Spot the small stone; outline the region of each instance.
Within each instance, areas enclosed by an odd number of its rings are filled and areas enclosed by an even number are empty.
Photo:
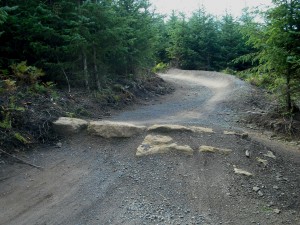
[[[276,214],[280,214],[281,212],[282,211],[278,209],[274,209],[274,211]]]
[[[276,157],[273,152],[269,151],[265,154],[264,155],[264,156],[274,159],[276,159]]]
[[[248,176],[253,176],[253,174],[249,172],[242,169],[236,168],[236,166],[234,166],[234,172],[237,174]]]
[[[263,197],[264,195],[260,190],[257,192],[260,197]]]
[[[62,147],[62,143],[60,142],[59,141],[56,145],[57,148],[61,148]]]
[[[273,188],[274,189],[278,190],[280,188],[278,186],[274,185]]]
[[[246,157],[250,158],[248,157],[250,157],[250,153],[249,150],[246,150],[245,153]]]
[[[259,187],[255,186],[254,188],[253,186],[253,191],[257,192],[261,189]]]
[[[255,159],[260,163],[264,165],[266,167],[268,163],[268,161],[260,158],[258,157]]]

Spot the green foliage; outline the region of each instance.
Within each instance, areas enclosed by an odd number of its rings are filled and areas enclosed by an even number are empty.
[[[236,75],[237,73],[238,72],[234,70],[228,67],[220,72],[231,75]]]
[[[0,117],[0,128],[4,129],[5,130],[10,130],[12,127],[12,123],[13,117],[12,115],[16,112],[24,112],[25,110],[25,108],[16,105],[16,98],[14,95],[9,97],[9,100],[7,105],[2,105],[0,109],[1,116]]]
[[[29,141],[23,136],[18,132],[17,132],[15,133],[14,134],[14,138],[23,144],[28,144],[31,142]]]
[[[90,114],[86,109],[82,108],[78,108],[75,110],[75,114],[77,115],[84,116],[90,116]]]
[[[163,35],[160,42],[169,43],[165,46],[166,51],[160,50],[159,60],[165,63],[169,63],[173,66],[185,69],[220,70],[227,68],[234,70],[241,70],[246,68],[249,66],[244,63],[234,64],[232,61],[237,57],[251,52],[251,47],[246,46],[246,44],[240,31],[242,25],[229,14],[226,14],[221,20],[205,12],[205,9],[199,9],[187,20],[183,14],[176,14],[174,11],[164,28],[160,28]],[[167,53],[168,57],[167,60],[165,52]]]
[[[76,113],[72,112],[66,112],[66,116],[65,114],[66,117],[75,118],[76,117]]]
[[[12,128],[12,124],[10,114],[11,113],[7,112],[1,111],[1,113],[4,118],[2,121],[0,119],[0,128],[2,128],[6,130],[10,130]]]
[[[17,64],[12,64],[11,67],[13,74],[13,78],[15,78],[20,81],[28,84],[32,84],[36,83],[39,78],[43,76],[44,76],[44,72],[40,69],[37,68],[33,66],[27,66],[27,62],[25,61],[22,62]]]
[[[168,71],[169,66],[168,64],[161,62],[157,64],[152,70],[154,73],[165,72],[166,72],[167,69]]]
[[[16,81],[10,79],[6,79],[4,80],[0,80],[0,93],[5,92],[11,92],[15,90],[16,90],[17,86],[16,85]]]
[[[44,80],[52,81],[61,85],[69,84],[80,86],[84,84],[89,88],[99,90],[106,79],[113,79],[117,80],[130,74],[139,75],[139,71],[152,68],[154,64],[159,34],[157,23],[160,17],[151,11],[147,0],[87,1],[73,1],[69,0],[59,1],[32,1],[8,0],[0,4],[0,15],[6,20],[2,27],[3,34],[0,38],[0,65],[6,68],[14,62],[27,60],[29,64],[34,65],[46,72]],[[19,80],[25,80],[29,83],[33,83],[36,77],[31,75],[37,75],[41,72],[32,68],[28,71],[25,64],[13,67]],[[19,5],[8,14],[3,7],[14,7],[15,5]]]
[[[262,16],[266,19],[264,23],[253,22],[251,19],[258,15],[256,11],[253,15],[246,11],[245,20],[245,24],[242,30],[244,37],[248,39],[247,43],[253,47],[257,51],[253,54],[248,54],[236,60],[236,62],[247,61],[253,63],[250,70],[252,75],[249,79],[251,82],[257,85],[262,85],[276,92],[284,99],[287,112],[288,111],[292,111],[298,91],[297,86],[300,82],[299,72],[300,68],[299,60],[300,56],[300,52],[299,48],[300,44],[300,29],[299,25],[300,19],[300,2],[295,0],[287,1],[281,1],[273,0],[274,5],[275,6],[266,11],[258,12],[260,16]]]

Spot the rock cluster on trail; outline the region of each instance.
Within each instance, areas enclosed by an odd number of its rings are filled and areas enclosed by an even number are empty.
[[[88,122],[84,120],[76,118],[62,117],[60,117],[57,121],[53,122],[53,126],[55,131],[60,134],[64,135],[68,135],[76,133],[78,133],[83,130],[88,126]]]
[[[88,130],[89,133],[95,135],[100,136],[106,138],[112,138],[116,137],[125,138],[131,137],[135,135],[143,132],[147,128],[144,126],[138,126],[128,123],[119,122],[105,121],[94,121],[89,123]]]
[[[143,156],[155,154],[159,154],[166,153],[172,151],[177,151],[185,153],[189,155],[193,155],[193,149],[189,146],[187,145],[181,146],[175,143],[172,143],[173,139],[172,138],[168,136],[154,135],[147,135],[144,140],[142,144],[137,148],[136,156]]]
[[[166,124],[149,126],[148,130],[146,126],[139,126],[132,124],[123,122],[105,121],[94,121],[88,122],[81,119],[64,117],[60,117],[57,121],[53,122],[54,127],[57,132],[62,135],[70,135],[76,133],[78,133],[83,130],[87,128],[87,130],[90,134],[100,136],[106,138],[116,138],[131,137],[135,135],[143,132],[146,130],[152,132],[161,132],[165,133],[172,132],[183,132],[208,133],[214,133],[214,131],[210,128],[203,127],[175,125]]]

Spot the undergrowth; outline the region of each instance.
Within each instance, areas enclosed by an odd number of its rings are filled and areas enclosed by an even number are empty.
[[[106,81],[101,90],[88,92],[86,89],[73,87],[72,93],[58,89],[53,82],[43,82],[41,78],[44,76],[44,72],[36,67],[30,66],[25,62],[13,65],[8,70],[0,70],[0,143],[1,149],[10,152],[19,149],[26,149],[37,143],[51,143],[58,140],[57,136],[53,131],[51,123],[61,116],[72,117],[95,119],[101,119],[111,110],[119,110],[141,98],[155,96],[168,93],[172,90],[163,80],[154,74],[150,74],[137,77],[131,76],[125,77],[119,80],[111,81]]]

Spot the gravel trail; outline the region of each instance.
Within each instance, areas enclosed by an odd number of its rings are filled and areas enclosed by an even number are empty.
[[[254,132],[242,135],[246,130],[237,123],[240,115],[254,106],[246,104],[255,90],[249,85],[231,76],[213,72],[172,70],[160,76],[174,85],[176,89],[174,93],[131,110],[115,115],[112,120],[130,122],[149,126],[155,124],[177,124],[189,126],[199,126],[213,128],[214,133],[196,133],[184,131],[175,131],[166,133],[146,131],[136,136],[125,139],[106,139],[82,133],[62,140],[62,147],[46,146],[37,148],[22,157],[28,157],[32,162],[45,168],[41,170],[20,164],[0,164],[0,224],[16,225],[21,224],[27,225],[58,224],[69,225],[100,224],[189,224],[212,225],[222,224],[235,225],[259,225],[300,224],[300,150],[296,147],[290,147],[269,138],[263,134]],[[135,156],[137,148],[148,134],[170,136],[178,145],[189,145],[195,152],[191,155],[175,152],[139,157]],[[220,149],[230,149],[231,153],[213,152],[199,152],[199,146],[210,146]],[[249,172],[253,176],[247,176],[235,173],[236,168]]]
[[[127,121],[140,124],[168,123],[177,124],[197,124],[215,126],[229,127],[233,117],[237,114],[228,106],[232,103],[232,99],[240,98],[245,94],[250,94],[252,89],[250,85],[232,76],[216,72],[196,71],[185,71],[174,69],[165,74],[159,74],[162,78],[173,85],[176,89],[175,93],[147,106],[140,107],[132,111],[123,112],[112,119],[114,120]]]

